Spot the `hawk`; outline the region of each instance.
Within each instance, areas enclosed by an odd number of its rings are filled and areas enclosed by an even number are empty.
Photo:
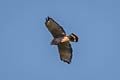
[[[51,33],[54,38],[51,42],[51,45],[57,45],[60,57],[61,60],[68,63],[69,65],[71,63],[72,55],[72,48],[70,42],[70,41],[73,42],[78,42],[78,37],[74,34],[72,33],[68,36],[66,36],[66,34],[64,30],[56,21],[49,17],[47,17],[46,20],[45,24],[49,31]]]

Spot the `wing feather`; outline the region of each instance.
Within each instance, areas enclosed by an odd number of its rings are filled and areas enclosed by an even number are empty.
[[[65,43],[58,44],[58,48],[60,56],[60,59],[63,61],[68,63],[69,64],[70,64],[72,57],[72,48],[70,43],[69,42],[65,42]]]
[[[48,29],[53,36],[55,38],[62,37],[66,35],[66,34],[63,28],[52,19],[53,18],[48,17],[46,20],[45,24]]]

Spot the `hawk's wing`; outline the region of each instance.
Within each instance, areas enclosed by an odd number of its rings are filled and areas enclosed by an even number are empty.
[[[46,20],[45,24],[49,31],[50,31],[54,38],[62,37],[66,35],[66,34],[62,27],[53,20],[52,18],[48,17]]]
[[[58,44],[58,48],[60,56],[60,59],[63,61],[68,63],[69,64],[70,64],[72,57],[72,51],[71,44],[68,42],[63,42],[65,43]]]

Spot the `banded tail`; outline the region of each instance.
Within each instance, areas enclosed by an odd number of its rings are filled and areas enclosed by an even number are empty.
[[[74,42],[78,42],[78,38],[75,34],[71,33],[68,37],[69,37],[70,41]]]

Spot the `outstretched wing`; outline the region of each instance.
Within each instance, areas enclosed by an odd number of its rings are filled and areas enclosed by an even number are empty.
[[[47,16],[45,24],[49,31],[50,31],[54,38],[62,37],[66,35],[66,34],[62,27],[53,20],[52,18],[48,17]]]
[[[60,59],[63,61],[68,63],[69,64],[70,64],[72,57],[72,51],[71,44],[68,42],[63,42],[65,43],[58,44],[58,48],[60,56]]]

